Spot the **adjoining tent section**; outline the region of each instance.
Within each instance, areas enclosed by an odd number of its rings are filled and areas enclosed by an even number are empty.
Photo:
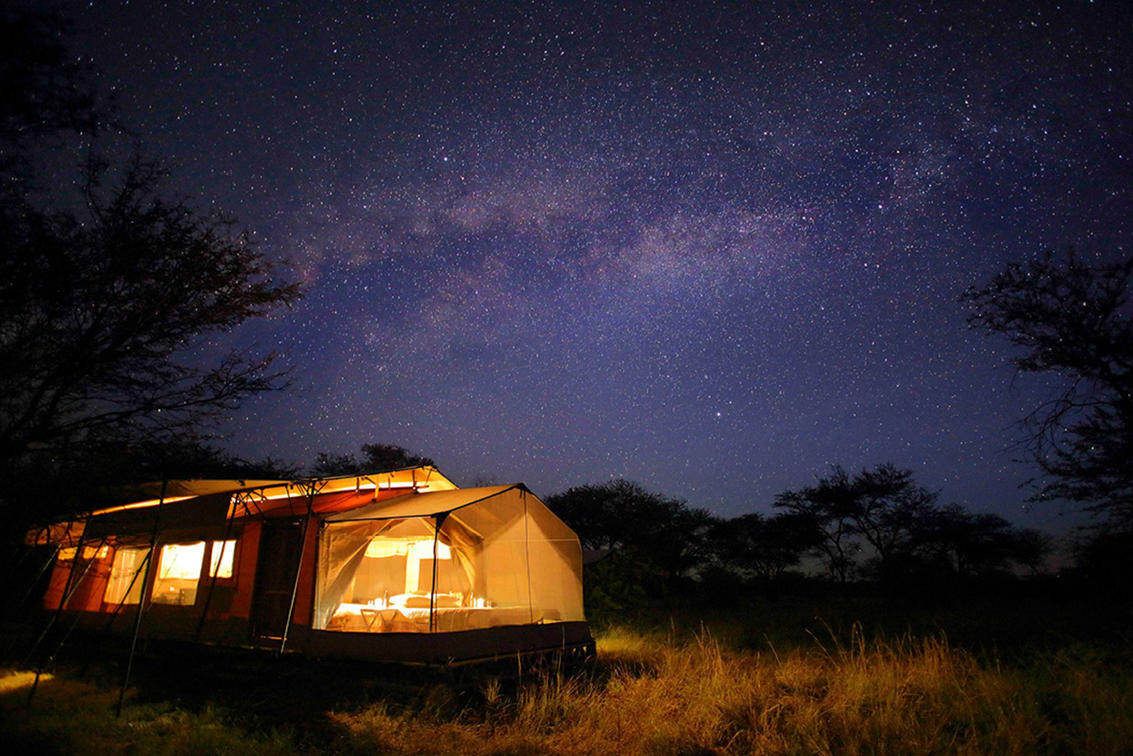
[[[500,626],[583,620],[581,585],[581,555],[578,538],[522,485],[410,494],[326,517],[321,542],[314,628],[318,629],[390,632],[443,632]]]
[[[132,489],[124,503],[29,533],[29,543],[57,547],[56,562],[42,605],[57,617],[66,614],[87,627],[114,633],[377,661],[443,664],[549,650],[586,654],[593,648],[582,605],[581,552],[578,537],[522,484],[459,489],[433,467],[420,467],[371,475],[289,481],[168,481]]]

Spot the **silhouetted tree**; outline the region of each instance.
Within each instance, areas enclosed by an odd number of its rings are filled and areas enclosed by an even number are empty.
[[[328,476],[373,473],[382,472],[420,466],[434,466],[435,462],[430,458],[412,453],[400,446],[380,444],[368,444],[361,447],[362,457],[358,458],[350,454],[319,453],[312,468],[313,475]]]
[[[593,589],[609,593],[613,603],[630,601],[636,595],[657,598],[680,589],[684,579],[707,560],[707,534],[713,520],[706,510],[688,507],[687,503],[651,492],[635,482],[617,480],[606,483],[574,487],[546,498],[547,505],[576,531],[585,550],[602,552],[606,555],[587,574],[595,577]]]
[[[853,505],[848,512],[857,532],[875,551],[878,568],[883,578],[888,575],[895,558],[913,556],[924,543],[930,531],[932,518],[935,512],[937,495],[914,482],[911,470],[901,470],[890,464],[883,464],[872,470],[863,470],[853,478],[851,489]]]
[[[973,513],[957,505],[950,505],[939,509],[926,519],[921,538],[921,556],[946,565],[950,572],[960,577],[976,577],[1008,569],[1013,565],[1026,568],[1033,573],[1040,571],[1051,548],[1050,539],[1037,531],[1017,528],[1001,516],[988,513]]]
[[[262,316],[298,297],[297,286],[278,281],[275,269],[228,220],[213,214],[200,214],[182,200],[168,198],[162,186],[163,172],[153,163],[136,156],[114,167],[91,148],[72,183],[82,188],[81,197],[65,197],[58,174],[36,174],[51,134],[89,142],[93,127],[107,119],[88,94],[82,70],[67,64],[55,38],[44,39],[40,27],[27,22],[22,28],[29,37],[14,49],[4,47],[0,78],[34,88],[14,94],[6,88],[0,135],[0,249],[0,428],[0,471],[6,474],[28,454],[48,450],[63,455],[93,434],[159,438],[198,428],[202,422],[228,412],[247,395],[282,388],[285,374],[273,369],[274,355],[253,356],[232,352],[212,364],[189,352],[205,337],[226,332],[251,318]],[[4,37],[20,36],[11,26],[13,16],[5,16]],[[42,119],[27,113],[44,107]]]
[[[358,474],[363,472],[363,465],[356,457],[350,454],[337,454],[321,452],[316,455],[316,460],[311,469],[312,474],[316,476],[330,476]]]
[[[299,473],[296,466],[270,458],[246,461],[191,435],[164,439],[93,436],[64,455],[45,450],[25,455],[9,467],[3,493],[7,516],[0,521],[0,534],[8,543],[19,542],[30,524],[46,524],[54,519],[121,503],[121,487],[139,483],[169,479],[293,479]]]
[[[1051,537],[1035,529],[1029,528],[1021,528],[1013,531],[1009,536],[1011,542],[1010,559],[1016,564],[1027,569],[1031,575],[1036,575],[1047,567],[1049,557],[1054,549],[1054,544]]]
[[[168,441],[106,442],[84,451],[89,466],[99,465],[106,475],[124,484],[163,479],[238,479],[292,480],[301,474],[297,465],[269,457],[246,459],[235,455],[204,440],[188,437],[179,437]]]
[[[1088,532],[1080,533],[1073,543],[1074,565],[1068,576],[1077,579],[1077,588],[1083,591],[1094,592],[1098,591],[1124,598],[1127,602],[1133,598],[1133,584],[1128,577],[1133,571],[1133,530],[1124,529],[1099,528]]]
[[[840,583],[845,585],[856,566],[856,557],[861,550],[852,517],[855,506],[851,481],[844,469],[836,466],[828,477],[819,480],[815,486],[779,493],[773,506],[783,508],[810,523],[812,528],[818,533],[813,551],[825,564],[830,575]]]
[[[371,471],[386,471],[418,466],[434,466],[435,462],[431,458],[413,453],[400,446],[383,444],[365,444],[361,448],[365,463]]]
[[[823,536],[819,548],[833,574],[844,583],[859,539],[873,548],[875,566],[884,580],[896,563],[904,561],[913,554],[923,539],[935,508],[936,495],[913,482],[911,471],[884,464],[872,470],[864,470],[851,477],[840,467],[833,468],[831,474],[813,486],[780,494],[774,505],[811,518],[822,528]]]
[[[52,11],[8,8],[0,12],[0,92],[5,93],[0,99],[0,168],[9,180],[0,191],[17,193],[27,189],[27,185],[18,181],[13,185],[12,178],[26,178],[28,149],[42,145],[42,141],[66,133],[92,133],[104,125],[109,116],[109,108],[99,101],[92,68],[79,62],[63,42],[64,19]]]
[[[850,475],[839,466],[815,485],[778,495],[774,505],[810,519],[821,532],[816,552],[825,557],[833,575],[844,580],[845,573],[836,568],[863,545],[869,548],[869,558],[862,564],[863,572],[873,571],[884,584],[914,587],[931,575],[939,577],[977,577],[1019,566],[1038,571],[1050,550],[1050,540],[1035,531],[1016,528],[999,515],[970,512],[957,505],[938,506],[937,494],[915,483],[911,471],[885,464]]]
[[[745,577],[755,577],[768,581],[781,577],[786,570],[799,564],[803,555],[818,547],[823,535],[811,516],[793,513],[781,513],[767,518],[758,513],[751,513],[730,519],[714,522],[709,537],[712,549],[720,567],[737,573]]]
[[[1085,504],[1088,510],[1107,514],[1133,527],[1133,320],[1129,303],[1133,258],[1114,264],[1089,264],[1072,251],[1060,256],[1049,252],[1029,263],[1010,265],[984,286],[970,288],[962,298],[972,309],[969,326],[1008,337],[1023,353],[1012,361],[1019,372],[1057,374],[1068,381],[1062,392],[1040,405],[1023,419],[1030,454],[1038,464],[1043,474],[1034,480],[1037,498],[1064,498]]]

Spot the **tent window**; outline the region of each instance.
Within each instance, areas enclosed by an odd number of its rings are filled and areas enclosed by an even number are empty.
[[[144,576],[138,573],[143,567],[148,549],[141,548],[116,549],[104,599],[105,603],[114,606],[121,604],[137,604],[140,599]]]
[[[166,544],[161,549],[159,566],[152,596],[153,603],[180,605],[191,605],[195,603],[197,588],[204,558],[205,541],[188,544]]]
[[[221,541],[212,541],[209,576],[221,579],[229,579],[233,577],[233,570],[236,540],[232,539]]]
[[[109,546],[105,545],[99,546],[86,545],[83,549],[83,559],[88,560],[97,558],[102,559],[106,558],[109,554]],[[78,551],[77,547],[69,547],[60,549],[57,559],[63,561],[74,560],[77,555]]]

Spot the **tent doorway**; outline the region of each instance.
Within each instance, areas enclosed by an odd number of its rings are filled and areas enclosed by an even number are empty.
[[[277,641],[281,639],[287,623],[302,538],[302,520],[266,520],[262,530],[256,576],[256,597],[253,604],[252,631],[252,641]]]

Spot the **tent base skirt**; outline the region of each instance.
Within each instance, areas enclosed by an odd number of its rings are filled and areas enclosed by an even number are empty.
[[[595,644],[586,621],[566,621],[550,623],[502,626],[461,631],[426,633],[366,633],[314,630],[305,625],[294,625],[287,646],[286,656],[406,665],[445,666],[512,659],[521,656],[557,654],[576,661],[594,656]],[[143,644],[169,642],[222,649],[278,649],[279,641],[256,642],[248,640],[248,622],[236,618],[206,622],[200,641],[193,642],[192,622],[162,622],[161,612],[152,612],[145,617],[139,637]],[[108,639],[129,637],[129,617],[120,615],[108,628],[104,614],[90,612],[65,612],[63,626]]]
[[[426,634],[420,633],[389,633],[375,634],[312,630],[302,640],[296,639],[294,650],[318,657],[430,665],[449,665],[460,663],[495,660],[536,653],[557,651],[586,656],[593,655],[594,642],[586,622],[561,622],[548,624],[507,626],[463,631]]]

